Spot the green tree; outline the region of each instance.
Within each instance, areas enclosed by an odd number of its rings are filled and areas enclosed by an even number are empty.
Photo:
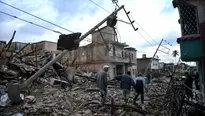
[[[172,53],[172,55],[175,59],[175,64],[176,62],[176,57],[179,56],[179,52],[176,50],[175,49]]]

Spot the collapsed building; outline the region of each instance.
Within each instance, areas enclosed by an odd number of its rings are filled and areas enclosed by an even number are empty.
[[[126,43],[122,43],[118,41],[117,36],[115,32],[111,27],[105,26],[99,30],[92,33],[92,43],[89,44],[85,46],[81,46],[76,50],[71,51],[64,55],[62,59],[62,61],[66,63],[66,65],[71,66],[76,66],[81,70],[83,70],[89,72],[97,72],[103,69],[101,68],[106,64],[110,66],[109,76],[111,77],[110,79],[117,75],[126,73],[127,71],[131,71],[132,76],[136,76],[137,72],[137,62],[136,57],[137,51],[135,48],[129,47]],[[32,55],[36,54],[38,55],[40,54],[44,54],[45,52],[49,52],[53,53],[53,57],[60,52],[57,48],[57,43],[55,42],[45,41],[41,41],[39,42],[38,42],[27,45],[27,43],[17,42],[12,42],[10,49],[13,55],[14,54],[20,51],[20,49],[26,46],[26,49],[22,50],[21,52],[22,54],[29,53],[32,51],[37,51]],[[102,33],[102,37],[101,35],[100,33]]]
[[[115,32],[111,27],[106,26],[92,33],[92,42],[89,44],[85,46],[80,47],[76,50],[75,51],[71,51],[63,56],[65,61],[66,59],[68,64],[77,65],[81,70],[85,70],[89,72],[97,72],[103,69],[101,68],[106,64],[110,66],[109,72],[110,79],[117,75],[126,73],[127,71],[131,71],[132,76],[136,76],[137,72],[137,63],[136,56],[137,52],[135,48],[130,47],[125,43],[123,43],[119,42],[118,38]]]
[[[114,14],[125,7],[121,6],[110,15],[82,36],[81,33],[75,33],[66,35],[64,34],[60,35],[57,45],[57,49],[61,52],[56,56],[51,53],[41,53],[44,55],[37,55],[36,50],[30,51],[34,53],[31,59],[27,60],[27,53],[20,54],[20,52],[24,47],[19,50],[14,54],[10,54],[10,56],[5,57],[5,50],[1,50],[1,60],[7,59],[6,62],[1,65],[0,70],[1,82],[0,80],[1,90],[0,115],[7,116],[13,115],[17,116],[27,115],[32,116],[37,115],[56,116],[61,115],[65,116],[69,115],[78,116],[89,116],[93,115],[97,116],[101,115],[106,116],[110,115],[115,116],[123,116],[128,114],[133,116],[140,115],[144,116],[149,115],[154,116],[158,115],[163,116],[191,116],[195,115],[204,116],[204,103],[201,98],[200,94],[196,94],[192,102],[187,98],[185,92],[186,88],[182,81],[176,79],[173,71],[171,78],[163,77],[153,79],[150,85],[148,85],[148,89],[145,93],[145,109],[141,108],[140,104],[133,106],[131,100],[126,104],[122,104],[122,95],[119,87],[120,83],[112,80],[108,81],[108,97],[105,105],[105,109],[102,109],[99,102],[100,100],[99,90],[96,86],[96,77],[88,74],[76,68],[75,71],[68,70],[66,66],[63,66],[59,60],[65,55],[65,62],[68,58],[70,60],[66,55],[72,54],[77,54],[77,56],[84,56],[83,61],[87,62],[86,58],[94,59],[92,54],[98,53],[98,57],[105,58],[104,61],[111,59],[115,59],[115,61],[104,62],[112,66],[112,68],[116,68],[116,73],[123,73],[127,70],[131,70],[135,69],[136,61],[135,57],[136,50],[127,46],[125,43],[120,43],[113,37],[111,42],[108,38],[108,44],[103,43],[104,47],[96,43],[106,38],[106,36],[96,40],[96,42],[84,47],[80,47],[78,52],[79,42],[81,41],[91,33],[95,32],[95,30],[109,19],[113,17]],[[75,59],[75,55],[72,55],[74,60],[83,68],[84,66],[80,64],[81,58]],[[117,65],[122,65],[121,71],[117,72]],[[131,92],[130,100],[134,98],[134,92]],[[89,52],[89,47],[93,48],[93,44],[97,49],[91,49],[92,52]],[[99,49],[109,49],[103,51],[106,53],[100,53]],[[116,60],[119,61],[118,56],[122,56],[122,59],[118,63]],[[122,60],[124,56],[128,56],[125,61]],[[96,67],[103,64],[101,61]],[[110,23],[114,21],[116,25],[115,17]],[[77,52],[68,52],[74,50]],[[101,57],[105,55],[110,57]],[[115,74],[113,69],[113,76]],[[101,36],[97,36],[98,39]],[[92,53],[91,55],[86,53]],[[11,42],[9,42],[10,47]]]
[[[81,33],[61,34],[58,39],[57,48],[60,52],[57,56],[53,57],[52,53],[50,52],[43,53],[42,55],[35,53],[37,47],[32,51],[33,48],[31,44],[31,51],[30,53],[22,52],[26,47],[30,45],[29,43],[23,46],[20,50],[18,44],[14,47],[17,53],[12,53],[9,49],[14,38],[16,31],[14,33],[12,38],[4,48],[1,52],[1,59],[6,61],[1,65],[0,69],[1,79],[1,100],[0,105],[1,115],[45,115],[75,115],[79,116],[88,115],[86,116],[95,115],[123,115],[127,112],[132,111],[129,113],[141,114],[143,115],[147,113],[147,111],[131,105],[123,105],[120,103],[118,103],[119,99],[119,83],[110,81],[111,86],[110,86],[108,103],[106,103],[106,108],[104,111],[100,110],[99,98],[100,98],[98,93],[99,89],[94,87],[96,86],[95,82],[96,78],[85,74],[83,72],[79,71],[72,72],[62,65],[59,61],[62,57],[64,55],[68,53],[68,51],[76,50],[79,46],[79,42],[86,38],[89,34],[93,32],[100,26],[107,21],[107,22],[110,27],[114,27],[117,21],[116,12],[125,8],[122,6],[117,9],[110,15],[86,33],[81,36]],[[130,58],[134,59],[134,54],[128,53]],[[126,50],[130,50],[136,52],[134,48],[126,48]],[[120,44],[114,42],[116,45]],[[33,55],[33,57],[27,58]],[[117,89],[115,85],[115,84],[117,84]],[[56,88],[61,87],[58,89]],[[122,110],[125,109],[126,111]]]

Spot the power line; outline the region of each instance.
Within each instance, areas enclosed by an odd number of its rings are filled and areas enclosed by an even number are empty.
[[[32,16],[36,18],[46,22],[50,24],[65,30],[70,32],[73,33],[73,31],[67,29],[58,25],[44,19],[34,15],[23,10],[14,6],[8,4],[2,1],[0,1],[0,3],[1,3],[8,6],[20,11]]]
[[[4,4],[15,9],[25,13],[39,19],[44,21],[55,26],[65,30],[73,33],[73,31],[67,29],[51,22],[39,17],[27,12],[23,10],[13,6],[2,1],[0,1],[0,3]],[[13,17],[26,22],[40,27],[51,31],[54,32],[59,33],[61,32],[56,31],[40,25],[34,23],[23,19],[17,17],[1,11],[1,13],[2,13],[9,16]],[[88,0],[105,11],[109,13],[112,13],[110,12],[104,8],[102,7],[98,4],[91,0]],[[149,35],[150,39],[151,37],[138,23],[137,23],[147,35]],[[140,35],[144,38],[141,33]],[[147,40],[146,41],[150,44]]]
[[[88,0],[93,3],[100,8],[109,13],[110,13],[110,12],[98,4],[91,0]],[[153,47],[153,46],[143,35],[139,32],[138,32],[142,37],[144,39]],[[130,23],[129,22],[129,24],[130,24]]]
[[[154,47],[142,34],[138,31],[137,31],[144,40],[146,40],[147,43],[151,45],[150,46]]]
[[[88,0],[103,10],[110,14],[111,14],[111,12],[101,6],[92,0]],[[118,18],[118,21],[128,24],[129,24],[131,23],[121,20],[123,19]],[[118,11],[118,13],[119,13],[119,12]]]
[[[135,19],[136,24],[146,33],[144,34],[147,34],[155,43],[159,44],[148,34],[138,22],[137,23]],[[133,19],[134,19],[131,15],[129,16]]]
[[[7,13],[5,13],[6,12],[0,11],[0,13],[2,13],[3,14],[20,20],[29,23],[29,24],[32,24],[36,26],[43,28],[50,31],[55,32],[55,33],[62,34],[61,32],[58,31],[56,31],[52,29],[50,29],[41,25],[40,25],[33,22],[31,22],[26,20],[18,17]],[[87,42],[92,42],[92,40],[89,38],[84,39],[85,41],[87,41]],[[103,43],[99,43],[94,41],[94,40],[93,43],[96,43],[96,44],[103,44]],[[86,40],[87,39],[87,40]]]
[[[147,32],[143,29],[141,25],[139,25],[140,24],[136,22],[143,31],[146,33],[144,34],[147,34],[154,42],[158,44]],[[102,7],[98,4],[91,0],[88,1],[91,1],[93,3],[97,6],[109,13],[111,13],[109,11]],[[149,42],[150,46],[155,47],[141,34],[138,30],[138,32],[142,37],[142,38],[146,40],[147,42],[148,44]],[[116,0],[113,0],[117,6],[117,1],[118,0],[114,1]],[[133,19],[135,19],[131,16],[129,16]],[[126,14],[126,11],[125,12]],[[129,18],[129,17],[128,16],[128,18]]]
[[[91,2],[105,11],[109,13],[111,13],[111,12],[101,6],[93,1],[94,0],[88,0]]]
[[[145,33],[146,34],[157,44],[158,44],[148,33],[144,30],[140,24],[136,22],[138,25]],[[118,2],[118,0],[112,0],[112,1],[115,5],[119,7]],[[133,19],[134,19],[130,14],[129,16]],[[126,10],[125,13],[127,13]]]
[[[61,32],[50,29],[46,27],[40,25],[26,20],[13,15],[6,13],[2,11],[0,11],[0,13],[1,13],[8,16],[15,18],[20,20],[34,25],[45,29],[56,33],[63,34]]]
[[[74,33],[73,31],[67,29],[55,24],[51,22],[41,18],[30,13],[20,9],[14,6],[8,4],[2,1],[0,1],[0,3],[4,4],[15,9],[25,13],[39,19],[44,21],[48,23],[58,27],[67,31]],[[50,31],[59,33],[59,32],[48,28],[34,23],[23,19],[17,17],[9,14],[1,11],[1,13],[2,13],[9,16],[13,17],[26,22],[32,24],[36,25],[37,26],[41,27],[45,29],[50,30]],[[89,39],[88,37],[87,39]]]
[[[55,24],[51,22],[41,18],[25,11],[13,6],[6,3],[2,1],[0,1],[0,3],[4,4],[13,8],[20,11],[32,16],[36,18],[46,22],[53,25],[65,30],[73,33],[73,31],[67,29]],[[8,16],[15,18],[28,23],[32,24],[37,26],[48,30],[56,33],[63,34],[59,32],[48,28],[32,22],[26,20],[10,14],[6,13],[2,11],[0,11],[0,13],[1,13]],[[102,7],[91,0],[90,1],[99,7],[103,9],[109,13],[110,13],[110,12]],[[92,41],[92,43],[95,43],[105,45],[105,43],[103,44],[104,43],[100,43]],[[90,38],[87,38],[87,40],[84,41],[88,41],[91,42],[88,40]]]

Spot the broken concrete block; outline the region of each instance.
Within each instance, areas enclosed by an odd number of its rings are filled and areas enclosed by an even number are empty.
[[[74,76],[75,70],[71,68],[69,69],[65,69],[64,74],[63,74],[65,78],[69,81],[73,82],[74,80]]]
[[[23,99],[27,102],[30,103],[34,103],[36,100],[35,96],[27,96]]]
[[[68,85],[68,82],[61,80],[52,78],[50,82],[51,85],[61,85],[63,86],[66,85],[64,86]]]
[[[23,116],[23,114],[19,113],[15,113],[17,114],[13,114],[12,116]]]

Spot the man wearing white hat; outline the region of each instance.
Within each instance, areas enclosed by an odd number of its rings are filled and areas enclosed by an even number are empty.
[[[107,91],[107,80],[108,74],[107,73],[109,69],[109,66],[108,65],[104,65],[103,70],[104,71],[99,71],[101,72],[97,73],[97,86],[99,87],[101,96],[101,102],[103,106],[104,104],[106,99]]]

